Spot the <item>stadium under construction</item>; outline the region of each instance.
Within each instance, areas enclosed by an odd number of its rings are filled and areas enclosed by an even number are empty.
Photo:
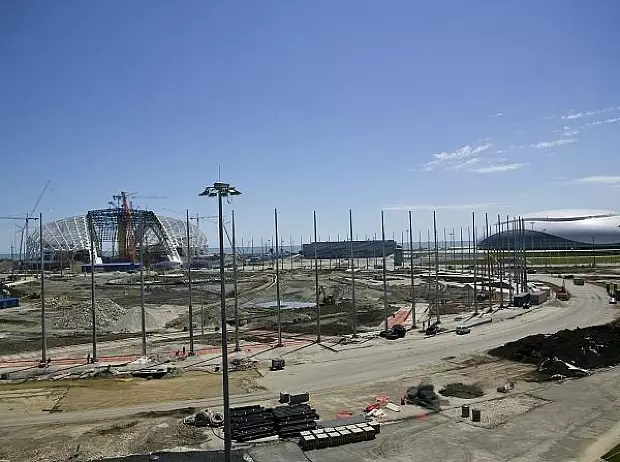
[[[140,262],[153,266],[180,267],[188,252],[197,257],[207,254],[207,239],[197,226],[189,224],[189,233],[187,223],[178,219],[159,215],[149,210],[134,209],[127,193],[121,192],[117,205],[106,209],[92,210],[83,215],[65,218],[42,224],[42,238],[38,228],[27,236],[26,240],[24,264],[29,265],[39,265],[42,248],[45,268],[56,268],[74,263],[91,263],[101,268],[127,268],[131,266],[139,266]]]

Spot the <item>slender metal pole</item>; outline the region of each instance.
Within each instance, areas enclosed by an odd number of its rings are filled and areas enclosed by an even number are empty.
[[[89,226],[90,248],[90,258],[91,262],[90,266],[91,276],[91,310],[92,332],[92,361],[95,362],[97,361],[97,351],[96,328],[96,312],[95,289],[95,278],[94,274],[95,270],[95,266],[94,259],[95,261],[94,240]]]
[[[474,271],[474,283],[473,290],[474,310],[474,314],[477,315],[478,313],[478,308],[477,285],[477,269],[478,265],[477,254],[477,238],[476,233],[475,214],[476,213],[472,212],[472,223],[473,241],[471,245],[473,249]]]
[[[436,211],[433,211],[434,240],[435,246],[435,302],[436,308],[437,324],[441,323],[440,322],[440,308],[439,283],[439,279],[438,275],[439,271],[439,255],[437,235],[436,216]],[[445,227],[444,229],[444,235],[445,233]]]
[[[235,350],[236,352],[240,351],[239,340],[239,321],[238,304],[238,300],[237,267],[236,237],[235,222],[235,215],[234,210],[231,211],[232,221],[232,242],[233,264],[233,279],[234,301],[235,332]]]
[[[227,329],[225,276],[224,259],[224,240],[222,200],[221,191],[218,191],[218,224],[219,238],[220,282],[221,327],[221,338],[222,374],[223,403],[224,417],[224,454],[226,462],[231,462],[231,434],[229,404],[229,385],[228,362],[228,346]]]
[[[319,282],[318,261],[318,257],[317,246],[318,248],[317,234],[316,211],[313,211],[314,238],[314,261],[315,283],[315,293],[317,316],[317,343],[321,343],[321,323],[320,310],[319,287]]]
[[[350,259],[351,281],[352,300],[353,320],[353,336],[356,337],[357,335],[357,313],[356,304],[355,281],[355,270],[354,257],[353,234],[352,211],[350,208],[349,212],[350,244]]]
[[[500,280],[500,308],[504,308],[504,292],[503,287],[504,281],[502,269],[503,260],[502,256],[503,242],[503,233],[501,219],[500,214],[498,214],[498,225],[499,243],[499,247],[498,254],[500,255],[500,259],[498,267],[499,276]]]
[[[446,234],[446,229],[444,226],[443,231],[443,244],[444,250],[443,248],[444,260],[444,266],[447,266],[448,258],[447,260],[448,248]]]
[[[510,256],[511,231],[510,220],[508,214],[506,217],[506,242],[507,252]],[[508,275],[509,289],[509,306],[511,306],[513,302],[513,280],[511,268],[509,267]]]
[[[387,286],[386,255],[385,240],[384,217],[384,211],[381,211],[381,221],[382,243],[382,264],[383,286],[384,310],[384,330],[387,331],[388,329],[388,309]]]
[[[493,278],[491,261],[490,252],[490,247],[487,240],[487,249],[486,253],[487,267],[488,285],[489,297],[489,309],[492,310],[493,293],[492,288],[492,278]],[[488,213],[485,213],[486,233],[487,238],[489,237],[490,233],[488,221]]]
[[[141,311],[141,323],[142,345],[142,356],[146,356],[147,352],[146,339],[146,324],[145,301],[144,278],[144,260],[143,256],[144,240],[144,228],[142,232],[140,247],[140,289]]]
[[[278,226],[277,209],[274,209],[275,233],[275,252],[276,256],[275,260],[276,278],[276,287],[277,309],[277,319],[278,341],[277,348],[282,346],[281,318],[281,311],[280,288],[279,265],[279,249]]]
[[[412,216],[411,211],[408,211],[409,225],[409,249],[410,261],[411,283],[411,306],[412,328],[414,329],[417,327],[416,322],[416,301],[415,294],[414,271],[413,247],[412,228]]]
[[[43,234],[43,226],[42,213],[39,213],[39,225],[40,257],[40,287],[41,295],[40,293],[41,305],[41,338],[42,362],[47,362],[47,339],[46,335],[45,312],[45,303],[44,280],[44,257]]]
[[[460,244],[461,264],[461,272],[463,275],[464,271],[464,249],[463,232],[463,228],[461,225],[460,232]]]
[[[193,357],[194,353],[193,317],[192,292],[192,278],[191,267],[192,263],[191,246],[190,223],[189,216],[189,212],[190,211],[186,210],[186,228],[187,250],[187,265],[188,287],[188,307],[189,329],[189,340],[190,344],[189,351],[189,355]]]
[[[289,236],[289,243],[290,261],[290,269],[293,270],[293,243],[292,236]]]

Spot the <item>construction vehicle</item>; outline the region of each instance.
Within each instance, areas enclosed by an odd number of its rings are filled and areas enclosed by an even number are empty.
[[[319,291],[319,305],[321,306],[330,305],[334,305],[335,303],[334,296],[332,295],[327,295],[323,286],[320,286]]]
[[[568,291],[566,289],[564,281],[562,285],[556,292],[556,295],[558,300],[564,301],[568,301],[570,299],[570,295]]]

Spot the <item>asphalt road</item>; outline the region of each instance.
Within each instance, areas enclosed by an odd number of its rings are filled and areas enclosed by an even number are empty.
[[[287,365],[286,370],[267,374],[261,384],[268,388],[265,392],[230,397],[232,405],[240,405],[272,399],[279,390],[304,390],[312,392],[368,381],[379,380],[383,377],[402,375],[427,363],[435,363],[445,357],[481,352],[504,343],[535,333],[551,333],[564,328],[573,328],[599,324],[613,319],[617,311],[609,305],[604,288],[588,284],[584,286],[569,286],[573,297],[564,307],[538,307],[515,319],[492,323],[474,328],[471,334],[460,336],[450,333],[430,338],[413,335],[397,341],[378,339],[368,342],[363,346],[354,346],[336,353],[313,345],[315,353],[290,353],[302,363]],[[168,402],[129,407],[37,415],[27,415],[21,418],[12,416],[10,420],[0,418],[0,428],[15,427],[26,425],[85,422],[125,417],[135,413],[171,410],[190,406],[202,408],[221,406],[221,398],[208,400]],[[561,285],[560,279],[543,276],[536,276],[541,280]],[[281,354],[284,350],[277,350],[273,355]]]
[[[395,341],[378,339],[361,347],[352,347],[348,350],[311,356],[304,364],[287,366],[284,373],[268,374],[260,384],[274,391],[283,390],[293,391],[298,390],[315,391],[403,374],[426,363],[435,363],[445,357],[486,351],[496,346],[536,333],[552,333],[562,329],[595,325],[612,320],[617,312],[609,305],[605,289],[591,284],[580,286],[569,286],[573,298],[562,307],[540,306],[517,318],[483,325],[473,328],[471,334],[459,336],[449,333],[424,339],[418,334]],[[561,285],[561,279],[540,275],[536,279]]]

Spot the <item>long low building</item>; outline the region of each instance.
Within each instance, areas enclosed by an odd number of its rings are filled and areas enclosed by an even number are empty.
[[[524,248],[528,250],[571,250],[604,249],[620,249],[620,214],[612,211],[598,210],[562,210],[530,214],[522,218],[524,226],[519,230],[518,219],[502,222],[500,227],[496,223],[492,226],[496,232],[480,242],[478,247],[486,249],[505,249]]]
[[[315,242],[307,244],[303,244],[302,251],[304,258],[314,258],[316,248],[316,257],[320,259],[348,259],[351,255],[351,245],[353,245],[353,258],[369,258],[382,257],[385,242],[385,256],[393,255],[396,250],[397,244],[395,240],[369,240],[364,241]]]

